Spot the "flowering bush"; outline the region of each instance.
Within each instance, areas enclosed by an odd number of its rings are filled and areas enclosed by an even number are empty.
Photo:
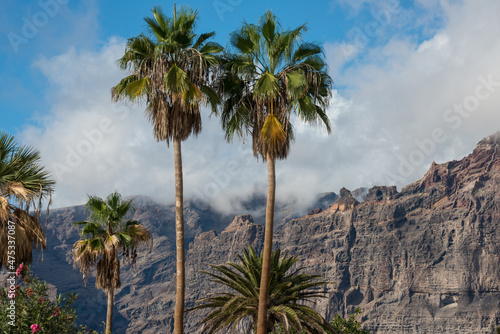
[[[7,286],[1,288],[0,293],[0,333],[4,334],[15,334],[19,333],[28,334],[34,333],[39,334],[47,333],[70,334],[97,333],[97,332],[78,326],[74,323],[76,318],[76,311],[72,306],[75,302],[77,298],[76,294],[69,294],[64,299],[60,293],[55,300],[50,300],[48,296],[47,287],[46,283],[33,276],[29,268],[21,264],[16,271],[16,276],[12,275],[7,281]]]

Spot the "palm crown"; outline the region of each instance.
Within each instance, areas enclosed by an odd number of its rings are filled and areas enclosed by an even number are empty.
[[[89,212],[91,220],[73,223],[82,227],[81,232],[82,239],[76,242],[73,247],[73,254],[75,265],[79,266],[85,278],[93,267],[97,267],[97,273],[96,286],[106,291],[110,288],[115,289],[121,287],[120,276],[120,266],[118,254],[121,250],[124,258],[134,262],[136,257],[136,248],[150,241],[151,235],[149,231],[137,221],[132,220],[124,221],[127,214],[131,209],[132,200],[124,201],[117,192],[111,194],[104,200],[98,197],[90,196],[86,206]]]
[[[249,333],[256,327],[263,256],[258,257],[255,251],[250,245],[249,250],[244,250],[243,256],[238,255],[242,264],[230,263],[226,265],[210,265],[216,272],[204,272],[212,277],[214,281],[228,287],[232,292],[219,293],[201,300],[202,304],[195,307],[190,310],[209,309],[214,309],[201,323],[206,333],[213,333],[225,329],[234,331],[240,323],[250,320]],[[317,276],[301,273],[303,268],[292,269],[299,259],[289,256],[285,253],[282,258],[280,249],[272,253],[271,272],[271,277],[269,285],[268,326],[268,331],[272,331],[282,325],[287,332],[291,330],[308,333],[324,333],[324,329],[331,327],[318,313],[303,303],[318,297],[325,297],[322,292],[314,288],[328,283],[316,280],[322,276]]]
[[[49,173],[41,164],[41,158],[39,152],[29,146],[19,146],[13,136],[0,131],[0,267],[7,266],[9,250],[8,233],[9,221],[15,224],[15,266],[20,263],[31,263],[33,247],[45,247],[46,243],[40,220],[41,206],[43,198],[49,197],[55,183],[51,178]]]
[[[236,53],[227,55],[225,66],[226,71],[219,87],[224,94],[225,99],[221,115],[223,127],[226,131],[226,139],[231,140],[235,134],[242,135],[245,129],[252,134],[254,155],[259,155],[265,160],[268,154],[273,158],[283,159],[288,155],[290,144],[293,139],[293,129],[290,119],[292,112],[306,122],[323,122],[330,132],[329,120],[324,110],[329,100],[332,81],[326,71],[326,64],[323,59],[321,46],[313,43],[300,43],[301,36],[306,30],[305,24],[293,30],[283,30],[272,13],[268,11],[260,20],[257,25],[245,23],[240,29],[231,34],[230,43]]]
[[[222,47],[216,43],[207,41],[216,33],[204,33],[197,37],[194,33],[195,24],[197,19],[197,12],[187,8],[178,10],[174,7],[173,17],[167,17],[162,11],[160,7],[155,7],[152,11],[154,16],[145,18],[149,31],[148,35],[142,34],[128,40],[124,56],[118,60],[121,68],[130,70],[131,74],[120,81],[112,90],[112,96],[115,101],[123,99],[133,101],[145,98],[147,105],[146,113],[153,125],[155,138],[159,141],[177,139],[181,141],[186,139],[191,134],[198,134],[201,130],[200,102],[205,101],[215,108],[219,101],[218,95],[209,87],[208,83],[215,72],[214,68],[218,61],[216,54],[222,51]]]

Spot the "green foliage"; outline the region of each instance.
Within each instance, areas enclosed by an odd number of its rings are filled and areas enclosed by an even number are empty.
[[[81,227],[80,233],[82,238],[73,245],[73,257],[75,265],[79,267],[85,280],[93,268],[97,267],[96,287],[105,291],[108,297],[108,306],[106,328],[106,334],[111,333],[112,323],[112,304],[114,291],[121,286],[120,275],[120,264],[119,255],[120,249],[124,259],[134,264],[137,256],[137,247],[151,242],[152,238],[151,233],[137,221],[131,220],[125,221],[125,217],[132,209],[132,200],[123,200],[119,193],[114,192],[105,199],[90,195],[86,205],[91,219],[87,221],[75,222],[74,224]]]
[[[348,319],[342,318],[338,313],[331,322],[332,326],[334,327],[336,331],[330,333],[359,334],[371,334],[368,330],[362,328],[361,322],[357,321],[355,317],[362,313],[361,309],[358,307],[352,315],[351,313]]]
[[[275,331],[274,331],[270,334],[306,334],[303,331],[299,333],[294,331],[295,330],[291,330],[288,332],[287,333],[281,324],[280,324]]]
[[[250,245],[249,250],[244,250],[243,256],[239,255],[240,264],[232,263],[225,265],[210,265],[217,273],[205,272],[216,282],[230,288],[231,292],[214,294],[207,298],[200,300],[201,304],[190,310],[210,309],[211,313],[203,320],[200,326],[204,326],[204,333],[214,333],[220,331],[229,332],[238,326],[240,322],[251,321],[251,328],[256,326],[262,267],[262,253],[259,257]],[[324,293],[316,288],[328,283],[323,281],[317,281],[321,277],[300,273],[303,268],[291,269],[298,261],[297,257],[288,256],[286,252],[282,257],[279,249],[272,254],[271,263],[271,277],[269,285],[269,294],[270,298],[268,308],[269,332],[281,326],[288,331],[294,330],[298,333],[302,330],[306,333],[324,333],[324,329],[333,329],[316,311],[303,303],[318,297],[324,297]]]
[[[334,329],[333,331],[329,330],[326,331],[327,334],[335,334],[339,333],[346,334],[371,334],[368,330],[362,328],[361,322],[357,321],[355,317],[362,313],[361,309],[358,307],[353,314],[350,315],[348,319],[343,319],[340,315],[336,315],[334,319],[330,322]],[[287,333],[281,324],[272,334],[305,334],[305,332],[298,332],[291,330]]]
[[[0,292],[0,331],[2,334],[27,333],[48,333],[69,334],[98,333],[82,326],[78,326],[74,323],[77,317],[76,311],[73,306],[77,298],[77,294],[69,293],[65,299],[60,293],[55,300],[50,300],[48,294],[48,289],[46,283],[32,274],[29,267],[20,266],[15,277],[15,281],[10,283],[15,283],[15,293],[9,295],[10,284],[2,288]],[[15,309],[12,314],[11,308]],[[15,296],[13,299],[8,298]]]

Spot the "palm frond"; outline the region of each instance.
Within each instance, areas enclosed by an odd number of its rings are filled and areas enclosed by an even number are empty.
[[[204,43],[209,39],[215,36],[215,32],[213,30],[212,32],[200,34],[197,40],[193,46],[193,48],[198,49],[198,50],[203,47]]]
[[[272,145],[277,145],[282,142],[286,140],[286,135],[282,125],[276,117],[276,116],[270,113],[267,117],[261,130],[261,135],[264,140]]]
[[[259,257],[250,245],[248,250],[244,250],[242,255],[237,255],[242,263],[233,263],[229,262],[225,265],[210,265],[215,272],[202,272],[208,275],[216,282],[226,287],[226,292],[212,294],[205,298],[200,300],[196,306],[188,310],[188,312],[207,309],[211,311],[198,326],[203,328],[204,333],[229,332],[235,330],[240,323],[244,321],[250,322],[250,330],[254,327],[257,318],[259,294],[260,276],[262,268],[262,253]],[[333,329],[314,309],[304,304],[312,298],[325,297],[323,292],[316,289],[328,283],[320,280],[320,276],[299,273],[303,268],[292,269],[298,261],[297,257],[288,256],[288,252],[282,255],[279,249],[272,253],[271,269],[270,294],[268,312],[269,324],[281,325],[288,331],[292,331],[318,334]]]

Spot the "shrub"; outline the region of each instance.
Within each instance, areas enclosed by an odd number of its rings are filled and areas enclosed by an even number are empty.
[[[361,322],[357,321],[355,317],[362,313],[361,309],[358,307],[353,314],[350,315],[348,319],[342,318],[338,313],[330,323],[336,331],[331,332],[327,331],[326,333],[331,334],[335,334],[339,333],[346,334],[371,334],[368,330],[362,328]],[[280,325],[276,331],[271,334],[283,334],[287,333],[283,328],[284,327]],[[298,333],[293,331],[293,330],[288,333],[290,334],[300,334]],[[305,334],[307,332],[301,332],[301,334]]]
[[[7,281],[7,285],[0,290],[0,331],[2,334],[33,333],[39,334],[48,333],[69,334],[98,333],[82,326],[78,326],[74,323],[77,317],[76,310],[72,306],[77,299],[77,295],[73,293],[68,294],[65,299],[60,293],[55,300],[50,300],[48,294],[48,290],[46,282],[42,281],[31,273],[30,268],[21,264],[17,270],[15,275],[10,275]]]
[[[343,318],[337,314],[331,322],[330,322],[337,332],[345,334],[371,334],[368,330],[362,328],[361,322],[356,320],[356,316],[362,313],[361,309],[358,307],[352,315],[351,313],[348,319]]]

